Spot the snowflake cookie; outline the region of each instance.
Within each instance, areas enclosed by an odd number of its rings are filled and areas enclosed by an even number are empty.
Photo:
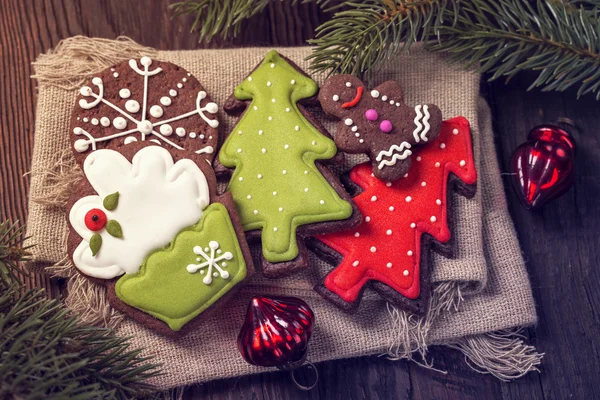
[[[367,154],[371,159],[373,175],[386,182],[396,181],[409,171],[411,163],[411,156],[415,151],[416,146],[432,142],[439,134],[442,121],[442,114],[439,108],[432,104],[421,104],[411,107],[404,103],[403,92],[399,85],[390,80],[369,91],[361,80],[351,75],[334,75],[325,82],[319,94],[319,100],[325,112],[341,120],[334,136],[335,143],[345,152]]]
[[[197,79],[188,72],[176,65],[144,57],[119,63],[92,77],[89,82],[80,88],[71,119],[70,130],[71,145],[76,159],[82,165],[88,154],[101,149],[112,149],[124,153],[133,154],[142,147],[150,145],[158,145],[168,150],[177,158],[204,158],[212,162],[218,140],[217,104],[211,101],[207,93]]]

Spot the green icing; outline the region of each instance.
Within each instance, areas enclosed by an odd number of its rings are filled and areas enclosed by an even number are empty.
[[[119,196],[119,192],[116,192],[111,194],[104,198],[103,203],[104,208],[107,210],[111,211],[117,208]]]
[[[205,310],[246,277],[246,263],[226,207],[219,203],[213,203],[206,208],[199,222],[195,225],[183,229],[167,247],[152,252],[144,261],[138,273],[123,275],[116,283],[116,294],[123,302],[139,309],[167,323],[172,330],[178,331],[187,323]],[[210,257],[211,251],[208,244],[213,241],[218,242],[221,253],[215,253],[217,258],[228,252],[233,253],[230,260],[223,259],[217,264],[230,275],[226,280],[220,276],[212,277],[212,282],[207,284],[202,281],[206,278],[207,268],[201,268],[193,273],[188,272],[187,265],[197,265],[207,260],[195,252],[195,246],[209,250],[204,252]],[[219,272],[213,267],[211,272]]]
[[[115,220],[109,220],[106,225],[106,229],[109,234],[114,237],[121,238],[123,238],[123,235],[121,225]]]
[[[91,236],[89,244],[90,244],[90,249],[92,253],[92,257],[96,255],[100,249],[102,244],[102,238],[100,234],[96,233]]]
[[[222,148],[219,157],[222,164],[231,168],[236,168],[228,187],[232,194],[245,230],[262,229],[262,247],[264,257],[271,262],[284,262],[294,259],[298,254],[296,228],[301,225],[348,218],[352,212],[351,205],[340,198],[316,167],[315,160],[332,158],[337,152],[334,142],[320,133],[301,113],[296,104],[299,100],[314,96],[318,90],[317,84],[290,65],[275,51],[270,51],[257,69],[235,89],[235,97],[240,100],[253,100]]]

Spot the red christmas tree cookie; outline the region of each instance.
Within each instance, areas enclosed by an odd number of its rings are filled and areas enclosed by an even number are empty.
[[[369,163],[359,165],[350,171],[350,179],[364,190],[353,199],[364,217],[364,222],[356,229],[318,236],[320,255],[336,266],[326,277],[323,284],[314,289],[343,309],[350,310],[357,308],[364,288],[368,284],[389,301],[411,312],[423,314],[427,307],[429,295],[428,260],[428,246],[435,243],[434,249],[446,256],[451,256],[448,204],[452,189],[469,198],[475,194],[477,176],[473,158],[470,130],[468,121],[461,116],[443,122],[440,136],[426,146],[416,149],[413,154],[414,163],[410,171],[402,179],[387,183],[374,177]],[[340,254],[331,257],[331,249]]]

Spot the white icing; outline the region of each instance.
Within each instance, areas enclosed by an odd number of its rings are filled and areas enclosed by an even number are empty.
[[[158,105],[154,105],[150,108],[149,112],[151,116],[155,118],[159,118],[162,117],[164,112],[163,111],[162,107]]]
[[[458,135],[459,131],[459,130],[455,128],[455,130],[454,128],[452,132],[454,135]]]
[[[212,146],[207,146],[203,148],[196,151],[194,152],[197,154],[211,154],[215,151],[214,150]],[[240,179],[241,181],[241,178]]]
[[[121,130],[126,128],[127,124],[127,121],[122,117],[116,117],[113,121],[113,123],[114,127]]]
[[[416,115],[413,121],[416,127],[413,131],[413,137],[417,143],[421,140],[428,142],[427,134],[430,130],[430,126],[429,122],[430,116],[427,105],[416,105],[415,108]],[[423,113],[420,112],[422,107]]]
[[[373,98],[378,98],[380,94],[377,90],[372,90],[370,93]]]
[[[180,137],[184,137],[186,133],[185,129],[181,127],[177,127],[175,131],[176,135]]]
[[[435,223],[437,219],[435,216],[431,216],[430,221],[433,223]]]
[[[412,256],[413,254],[414,253],[410,250],[408,250],[407,253],[408,256]]]
[[[339,95],[335,94],[337,95],[333,95],[332,99],[334,100],[332,101],[337,101],[335,102],[339,101]]]
[[[159,99],[160,103],[165,106],[168,106],[172,104],[172,101],[170,97],[164,96]]]
[[[112,150],[99,150],[87,156],[83,169],[86,177],[98,195],[86,196],[75,203],[69,214],[69,220],[74,229],[83,239],[73,254],[73,260],[77,268],[87,275],[98,278],[110,279],[125,273],[134,273],[138,271],[145,257],[153,250],[167,245],[181,229],[196,223],[202,215],[202,211],[209,203],[209,191],[205,176],[193,161],[186,159],[173,163],[172,157],[166,149],[156,146],[151,146],[142,149],[134,156],[131,164],[122,154]],[[102,245],[97,255],[93,257],[88,243],[94,233],[85,226],[84,217],[91,208],[103,209],[103,199],[110,194],[119,192],[119,204],[113,211],[104,210],[108,219],[119,221],[123,231],[123,238],[113,237],[104,230],[98,232],[102,238]]]
[[[105,117],[103,117],[100,119],[100,123],[103,127],[107,127],[110,126],[111,122],[109,118]]]
[[[190,138],[196,138],[197,136],[198,135],[194,132],[190,132],[189,135]]]
[[[86,109],[90,109],[98,105],[102,101],[104,93],[104,88],[103,84],[102,79],[98,77],[94,77],[92,80],[92,84],[98,87],[99,92],[97,96],[89,86],[85,86],[80,89],[80,94],[85,97],[91,97],[89,96],[96,98],[91,102],[89,102],[84,99],[80,99],[79,104],[81,108]]]
[[[398,160],[403,160],[410,156],[413,153],[409,150],[412,146],[407,142],[402,142],[400,146],[393,144],[388,150],[384,150],[380,151],[376,158],[376,161],[379,162],[378,167],[380,170],[386,166],[395,165]],[[384,160],[385,157],[392,157],[388,160]]]
[[[97,118],[93,118],[91,121],[91,122],[93,125],[97,125],[99,124],[99,120]]]
[[[444,149],[446,147],[445,143],[441,143],[440,146],[441,149]]]
[[[437,205],[441,205],[442,203],[440,199],[437,199],[436,202]]]
[[[133,113],[137,113],[140,109],[140,103],[135,100],[128,100],[125,104],[125,108],[128,112]]]
[[[173,89],[172,88],[169,92],[169,95],[173,97],[176,97],[177,95],[177,91]]]
[[[359,265],[359,261],[357,260],[355,261],[354,261],[352,265],[355,267],[357,267]]]
[[[170,125],[166,124],[165,125],[161,125],[159,129],[161,134],[167,136],[171,135],[173,131],[172,127]]]
[[[119,96],[124,99],[129,98],[131,95],[130,89],[124,88],[119,91]]]
[[[90,120],[86,117],[84,117],[83,120],[83,122],[87,122],[86,123]]]
[[[351,87],[352,86],[351,82],[346,82],[345,86],[346,84],[346,87]]]
[[[220,250],[218,250],[220,246],[218,242],[214,241],[209,241],[210,255],[209,255],[203,250],[201,246],[196,246],[193,248],[193,252],[201,257],[197,258],[198,261],[205,260],[199,264],[189,264],[186,268],[189,273],[194,273],[201,269],[201,274],[205,274],[203,281],[204,284],[209,285],[212,283],[212,278],[220,276],[223,279],[228,279],[230,275],[227,271],[223,270],[217,263],[223,260],[229,260],[233,259],[233,254],[228,251],[224,253]],[[213,268],[218,272],[213,272]],[[228,264],[224,263],[222,264],[225,266]],[[204,270],[204,269],[206,269],[206,274]]]
[[[178,83],[177,86],[179,89],[183,88],[183,84],[182,83]]]
[[[345,125],[349,126],[353,124],[353,120],[349,118],[348,118],[344,120]]]
[[[384,96],[381,97],[382,102],[383,101],[387,101],[388,97],[384,95]]]
[[[412,197],[411,196],[407,196],[405,199],[406,202],[410,202],[412,201]]]
[[[403,273],[404,276],[408,276],[409,275],[409,271],[408,270],[404,270]]]
[[[127,145],[128,144],[135,142],[137,142],[137,138],[136,138],[132,136],[129,136],[125,138],[124,143],[125,144]]]
[[[461,167],[464,167],[466,164],[465,160],[461,160],[459,164]]]

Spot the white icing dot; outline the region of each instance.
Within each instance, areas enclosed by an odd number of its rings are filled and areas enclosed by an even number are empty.
[[[237,153],[242,153],[242,149],[240,148],[238,148],[237,151]]]
[[[125,108],[128,112],[132,113],[136,113],[137,112],[140,110],[140,103],[135,100],[128,100],[125,104]]]
[[[278,230],[277,226],[276,228],[275,226],[273,229],[274,232],[277,232]]]
[[[111,126],[110,125],[110,119],[106,117],[102,117],[100,120],[101,125],[105,127]]]
[[[116,79],[119,75],[117,72],[114,72],[113,75]]]
[[[389,104],[390,103],[392,106],[394,104],[394,100],[390,100]]]
[[[441,143],[440,146],[441,149],[444,149],[446,147],[445,143]]]
[[[390,206],[389,209],[389,211],[394,211],[394,206]]]
[[[355,267],[359,265],[359,261],[357,260],[355,261],[354,261],[352,265]]]
[[[271,103],[275,103],[276,101],[276,100],[274,97],[271,101],[273,102]]]
[[[370,222],[371,220],[372,219],[368,216],[365,217],[365,222]]]
[[[392,268],[393,264],[390,262],[389,261],[386,265],[387,268]]]
[[[277,194],[277,193],[275,190],[272,194],[274,195],[272,196],[276,196]]]
[[[247,199],[251,199],[253,197],[251,195],[247,195]]]
[[[358,129],[358,127],[356,126],[354,126],[350,129],[354,132],[356,132]]]
[[[291,111],[289,107],[285,109],[286,112],[290,112]]]
[[[309,191],[309,188],[305,188],[304,191],[307,192]]]
[[[284,149],[289,149],[289,145],[287,144],[285,144],[284,147]]]
[[[175,131],[178,137],[184,137],[186,133],[185,129],[181,127],[177,127]]]
[[[238,177],[239,181],[243,181],[243,177],[239,177],[239,179]]]
[[[355,135],[355,137],[360,137],[360,133],[356,132]]]
[[[377,196],[372,196],[371,199],[372,203],[373,202],[377,201]]]
[[[283,207],[279,207],[278,211],[279,209],[279,212],[282,212],[284,210]]]
[[[258,133],[258,135],[263,135],[264,131],[263,133],[263,130],[259,130]]]
[[[456,135],[459,133],[459,130],[455,128],[455,130],[454,128],[452,132],[455,136]]]
[[[392,235],[392,230],[390,229],[389,228],[386,232],[387,235]]]
[[[269,87],[271,86],[271,82],[269,81],[265,84]]]
[[[200,134],[199,137],[199,138],[203,140],[205,137],[205,135],[204,134]]]
[[[313,140],[312,143],[313,146],[316,146],[317,144],[317,142]]]
[[[197,136],[198,135],[194,132],[190,132],[189,137],[192,138],[196,138]]]
[[[384,96],[381,97],[382,102],[383,101],[387,101],[388,97],[384,95]]]
[[[413,254],[414,253],[410,250],[408,250],[407,254],[408,256],[412,256]]]
[[[461,160],[459,164],[461,167],[464,167],[466,164],[465,160]]]
[[[417,161],[421,161],[422,160],[421,156],[417,156],[416,159]]]
[[[286,175],[284,174],[287,174],[287,170],[284,170],[283,169],[282,174]]]
[[[360,143],[364,143],[364,139],[360,139],[359,141]]]
[[[359,232],[355,232],[354,236],[357,237],[361,236],[360,235],[360,233]]]
[[[173,89],[172,88],[169,92],[169,94],[172,98],[173,97],[177,96],[177,91]]]
[[[182,82],[186,82],[187,80],[188,79],[184,77],[183,79],[182,77]]]
[[[159,118],[162,117],[163,113],[163,108],[157,105],[155,105],[151,107],[149,111],[151,116],[155,118]]]
[[[84,117],[83,120],[83,122],[87,122],[86,123],[90,120],[86,117]]]
[[[412,197],[411,196],[407,196],[405,199],[405,200],[407,203],[412,201]]]
[[[433,223],[437,221],[437,218],[435,216],[431,216],[430,221]]]
[[[376,253],[376,249],[377,250],[375,246],[372,246],[370,249],[370,251],[374,253],[375,251]]]
[[[438,162],[436,162],[435,165],[435,167],[439,168],[441,164]]]
[[[254,210],[253,212],[255,216],[256,215],[258,214],[258,210]]]
[[[248,81],[252,81],[252,77],[250,75],[248,78]]]
[[[257,108],[259,107],[255,106],[253,108],[255,111],[259,109]]]
[[[324,200],[320,200],[319,204],[320,203],[322,205],[326,204],[325,203],[325,201]]]
[[[169,124],[162,124],[159,129],[160,133],[166,136],[172,135],[173,129]]]
[[[129,136],[125,138],[124,143],[125,145],[129,144],[133,142],[137,142],[137,139],[136,138],[132,136]]]
[[[268,116],[268,120],[271,121],[273,119],[272,116]]]
[[[308,170],[305,170],[304,173],[306,175],[309,173]]]
[[[177,87],[181,89],[182,87],[183,89],[183,84],[181,83],[179,83],[178,82]]]
[[[437,205],[441,205],[442,203],[440,199],[437,199],[436,202]]]
[[[345,125],[349,126],[353,124],[353,123],[352,119],[348,118],[347,119],[346,118],[344,122],[345,124]]]
[[[300,127],[296,125],[295,128],[296,131],[299,131],[300,129]]]
[[[240,130],[237,132],[239,136],[240,135],[243,133],[242,130]]]
[[[380,94],[377,90],[372,90],[370,93],[373,98],[378,98]]]
[[[274,68],[275,66],[274,62],[273,64],[272,62],[270,65],[271,68]]]
[[[408,270],[404,270],[403,273],[404,276],[408,276],[409,275],[409,271]]]
[[[93,125],[97,125],[99,124],[99,120],[97,118],[93,118],[91,121],[91,122]]]
[[[293,85],[297,82],[293,79],[291,81],[292,86]]]
[[[387,182],[386,185],[386,187],[391,187],[392,185],[392,183],[391,182]]]
[[[115,71],[115,68],[110,68],[110,71]]]
[[[121,130],[125,128],[127,124],[126,120],[122,117],[119,116],[114,119],[113,122],[114,127]],[[85,122],[85,119],[84,120]]]
[[[160,103],[165,106],[168,106],[172,104],[172,101],[170,97],[164,96],[159,99]]]
[[[416,225],[414,222],[410,224],[410,227],[414,229],[416,226]]]
[[[395,105],[397,106],[395,107],[399,107],[400,105],[400,104],[398,101]]]
[[[351,85],[352,87],[351,82],[346,82],[345,86],[346,84],[346,87],[351,87]]]
[[[339,101],[339,95],[333,95],[332,99],[334,100],[332,101],[337,101],[335,102]]]
[[[408,177],[408,173],[407,173],[402,177],[407,178]]]
[[[262,177],[262,174],[258,174],[257,177],[258,179],[262,179],[263,175]]]
[[[264,148],[262,148],[261,152],[263,153],[261,154],[266,154],[267,150]]]

